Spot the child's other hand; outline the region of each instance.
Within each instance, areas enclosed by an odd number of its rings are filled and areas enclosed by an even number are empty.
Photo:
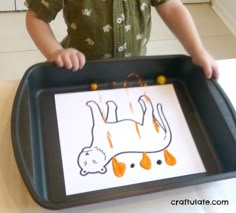
[[[195,64],[202,67],[204,71],[204,74],[207,79],[213,78],[217,80],[219,77],[219,72],[217,64],[215,60],[206,50],[203,50],[194,55],[192,55],[192,59]]]
[[[54,52],[52,54],[49,60],[55,62],[58,67],[65,67],[65,68],[70,70],[75,71],[82,69],[85,64],[86,60],[84,54],[81,52],[73,48],[68,48],[66,49],[61,49]]]

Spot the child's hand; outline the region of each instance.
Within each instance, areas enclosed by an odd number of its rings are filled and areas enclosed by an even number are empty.
[[[192,59],[195,64],[202,67],[203,68],[205,77],[208,79],[212,78],[217,79],[219,78],[219,74],[218,67],[215,60],[206,50],[202,50],[202,51],[194,55],[192,55]]]
[[[64,67],[73,71],[76,71],[82,69],[85,64],[86,60],[84,54],[77,50],[73,48],[69,48],[65,49],[61,49],[54,52],[52,54],[49,60],[55,62],[58,67]]]

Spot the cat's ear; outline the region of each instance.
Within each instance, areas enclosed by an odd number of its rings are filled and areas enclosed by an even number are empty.
[[[82,169],[81,169],[80,173],[82,176],[86,176],[88,173],[88,172]]]
[[[106,167],[102,167],[100,170],[100,173],[103,174],[107,172],[107,171]]]

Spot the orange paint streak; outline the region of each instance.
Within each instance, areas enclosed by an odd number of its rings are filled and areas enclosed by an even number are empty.
[[[109,145],[112,150],[113,146],[111,138],[111,135],[109,131],[107,133],[107,137],[109,144]]]
[[[127,82],[126,79],[123,83],[123,87],[127,87]]]
[[[168,165],[172,166],[176,164],[176,158],[170,153],[166,150],[164,150],[164,154],[165,160]]]
[[[129,96],[129,92],[128,89],[125,89],[127,96]]]
[[[135,124],[136,131],[140,139],[141,139],[141,136],[138,124],[136,121]]]
[[[124,163],[118,162],[116,158],[114,157],[113,156],[112,161],[113,171],[115,175],[115,176],[120,177],[122,177],[124,174],[126,169],[126,165]]]
[[[129,107],[132,113],[134,113],[133,108],[133,106],[131,102],[129,102]]]
[[[128,79],[132,77],[135,77],[137,80],[137,82],[140,87],[147,86],[147,85],[148,84],[143,82],[141,77],[137,74],[133,73],[129,73],[131,74],[128,74],[127,78],[128,76]],[[128,85],[126,81],[124,81],[123,86],[126,87],[128,86],[126,85]],[[129,86],[132,86],[132,84],[131,82]]]
[[[110,83],[110,87],[113,88],[115,88],[116,84],[116,82],[114,81]]]
[[[144,152],[143,155],[142,160],[140,162],[140,166],[145,169],[148,170],[150,170],[152,165],[151,166],[151,161],[148,155],[146,155],[148,154]]]
[[[105,124],[106,122],[106,117],[104,112],[102,112],[102,117]]]
[[[129,78],[133,76],[135,76],[135,73],[131,73],[128,75],[128,79]]]
[[[159,127],[156,119],[153,117],[153,124],[156,131],[157,132],[159,132]]]
[[[142,86],[143,85],[142,80],[141,78],[138,78],[138,82],[139,86]]]
[[[99,94],[99,101],[102,105],[102,97],[100,93]]]
[[[147,103],[149,103],[149,99],[147,95],[146,94],[145,92],[144,95],[144,96]]]

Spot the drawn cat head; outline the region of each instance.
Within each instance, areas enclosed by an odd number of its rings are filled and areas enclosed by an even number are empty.
[[[105,168],[106,160],[106,156],[104,152],[96,146],[97,147],[87,147],[82,150],[78,157],[78,164],[81,169],[80,173],[83,177],[84,176],[90,173],[99,173],[103,174],[106,173],[107,169]]]

